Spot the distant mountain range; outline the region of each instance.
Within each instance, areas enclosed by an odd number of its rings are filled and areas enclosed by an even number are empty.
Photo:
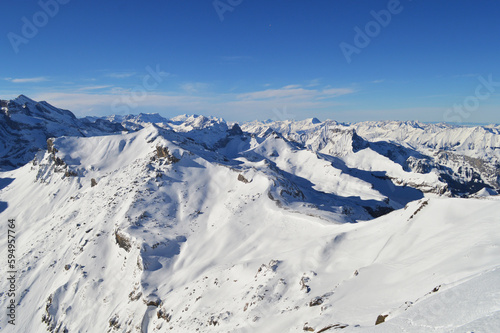
[[[71,112],[21,96],[11,101],[1,101],[0,139],[0,221],[15,220],[17,227],[17,308],[19,320],[13,332],[311,332],[454,332],[485,331],[500,325],[497,296],[500,291],[500,216],[500,126],[471,127],[394,121],[345,124],[330,120],[275,121],[228,123],[221,118],[183,115],[169,119],[153,114],[76,118]],[[7,279],[0,282],[0,306],[9,303]],[[8,249],[6,236],[0,239],[2,254]],[[7,223],[0,223],[0,233],[7,234]],[[1,317],[0,327],[12,330]]]
[[[455,196],[471,195],[484,188],[500,191],[500,126],[483,126],[471,127],[442,124],[425,124],[417,122],[382,121],[344,124],[329,120],[321,122],[317,117],[301,121],[282,121],[250,122],[239,125],[249,136],[268,137],[273,131],[298,149],[305,149],[340,161],[345,156],[355,153],[359,155],[376,153],[381,160],[392,160],[383,177],[390,178],[399,184],[408,185],[424,192],[448,193]],[[45,149],[47,139],[63,136],[89,137],[136,131],[153,124],[161,128],[178,132],[210,149],[218,148],[230,126],[221,118],[184,115],[169,119],[156,114],[123,115],[77,118],[68,110],[59,109],[45,102],[36,102],[22,95],[12,101],[0,100],[2,109],[0,127],[0,167],[4,170],[16,168],[32,160],[38,150]],[[437,179],[430,179],[430,175],[437,175]],[[408,172],[415,174],[408,178]]]

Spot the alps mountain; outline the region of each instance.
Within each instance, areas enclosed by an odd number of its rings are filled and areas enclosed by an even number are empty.
[[[410,122],[368,122],[345,124],[330,120],[318,120],[230,123],[215,117],[184,115],[169,119],[156,114],[76,118],[71,112],[20,95],[17,99],[1,102],[0,139],[0,233],[8,235],[8,219],[16,223],[16,326],[9,325],[6,311],[1,316],[0,327],[7,332],[407,332],[494,332],[500,325],[498,298],[500,291],[500,125],[470,127]],[[10,300],[8,279],[0,282],[0,304],[4,310]],[[5,257],[8,248],[7,237],[0,238],[0,250]]]

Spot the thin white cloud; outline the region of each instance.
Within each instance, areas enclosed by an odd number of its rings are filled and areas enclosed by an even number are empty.
[[[380,80],[374,80],[370,82],[374,84],[382,83],[386,80],[383,79],[378,79]]]
[[[6,78],[5,80],[9,81],[13,83],[36,83],[45,81],[49,81],[49,79],[45,77],[35,77],[31,78]]]
[[[315,78],[317,79],[310,80],[307,85],[307,87],[315,87],[320,85],[321,79],[319,78]]]
[[[100,90],[110,88],[114,86],[108,85],[102,85],[98,86],[91,86],[83,87],[77,90],[81,91],[85,91]]]
[[[209,85],[210,84],[199,82],[189,82],[181,84],[181,89],[188,93],[198,93],[208,89]]]
[[[237,97],[242,100],[256,100],[286,98],[293,98],[300,99],[309,97],[310,98],[315,96],[315,91],[298,88],[293,89],[271,89],[240,94]]]
[[[206,110],[213,102],[206,98],[186,95],[165,95],[157,93],[149,93],[142,97],[125,90],[120,90],[121,94],[116,92],[104,93],[80,92],[67,93],[65,92],[59,92],[45,93],[33,96],[33,100],[44,100],[57,107],[70,110],[79,116],[94,115],[104,115],[143,112],[144,109],[156,109],[155,113],[162,110],[179,110],[184,112]]]
[[[270,89],[240,94],[237,97],[242,100],[263,100],[278,99],[301,100],[311,100],[337,97],[343,95],[354,93],[355,91],[350,88],[330,88],[322,90],[314,89],[304,89],[297,85],[290,85],[279,89]]]
[[[116,78],[126,78],[134,76],[137,73],[135,72],[117,72],[115,73],[110,73],[106,75],[107,77]]]
[[[350,88],[330,88],[321,91],[321,95],[327,97],[335,97],[350,94],[355,92],[356,91]]]
[[[152,91],[142,95],[131,90],[118,87],[96,86],[84,87],[72,92],[63,92],[59,91],[32,96],[35,100],[45,100],[57,107],[69,109],[79,116],[91,115],[132,114],[143,112],[161,112],[165,114],[176,115],[184,113],[195,113],[219,116],[229,120],[236,120],[266,119],[275,117],[273,110],[286,108],[292,114],[303,114],[312,112],[310,116],[315,116],[319,110],[332,109],[342,104],[334,98],[355,92],[352,88],[338,88],[326,87],[322,89],[305,89],[293,84],[279,89],[272,89],[243,93],[223,93],[201,94],[197,92],[208,85],[201,83],[185,83],[177,93],[163,93]]]
[[[288,85],[282,88],[283,89],[292,89],[299,88],[302,86],[298,85]]]

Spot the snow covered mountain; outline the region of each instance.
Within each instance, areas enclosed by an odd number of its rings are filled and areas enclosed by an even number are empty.
[[[36,102],[25,96],[21,95],[13,100],[0,100],[0,170],[12,169],[23,165],[30,161],[38,150],[46,147],[46,140],[51,137],[64,136],[90,136],[118,132],[124,129],[120,125],[101,119],[91,124],[87,121],[78,119],[70,111],[57,108],[45,102]]]
[[[423,181],[407,181],[404,174],[388,165],[384,169],[392,180],[421,189],[425,192],[430,191],[447,193],[456,196],[470,195],[484,188],[500,191],[500,126],[464,127],[441,124],[424,124],[416,122],[369,122],[350,124],[343,124],[333,121],[321,122],[315,118],[299,122],[282,121],[270,123],[252,122],[242,126],[245,131],[259,135],[271,130],[281,133],[289,140],[297,142],[307,149],[320,153],[339,157],[343,160],[350,161],[352,152],[356,156],[375,154],[374,163],[380,163],[380,157],[391,160],[398,170],[402,168],[404,172],[411,172],[423,175],[434,174],[438,176],[438,181],[433,185]],[[353,161],[356,166],[359,161]]]
[[[8,318],[2,312],[0,326],[5,332],[344,332],[495,332],[500,325],[498,298],[500,290],[499,166],[500,129],[495,126],[472,128],[402,122],[345,124],[314,119],[297,122],[227,124],[223,119],[200,116],[180,116],[169,120],[156,115],[74,119],[75,133],[44,131],[32,125],[33,131],[52,135],[24,166],[0,172],[0,220],[16,220],[16,327],[7,323]],[[10,301],[8,280],[0,281],[0,307],[5,308]],[[5,119],[12,119],[11,109],[33,103],[10,101]],[[7,237],[1,237],[1,253],[7,253]],[[8,234],[8,223],[0,223],[0,234]],[[12,141],[5,141],[5,151],[15,151]],[[2,128],[15,128],[2,120]],[[72,115],[63,113],[66,122]],[[43,124],[51,124],[46,116]]]

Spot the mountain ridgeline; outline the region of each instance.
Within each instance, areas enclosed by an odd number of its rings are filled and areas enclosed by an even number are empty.
[[[500,219],[498,213],[500,206],[500,126],[467,127],[413,122],[368,122],[345,124],[330,120],[279,121],[228,123],[221,118],[183,115],[168,119],[155,114],[76,118],[71,112],[21,96],[11,101],[1,101],[0,126],[0,221],[16,220],[16,303],[19,319],[13,332],[318,332],[341,330],[345,332],[427,332],[431,326],[437,332],[494,331],[500,324],[497,296],[500,292]],[[4,308],[9,301],[7,279],[0,281],[0,306]],[[8,249],[7,237],[1,237],[0,249]],[[7,223],[0,223],[0,234],[7,234]]]
[[[22,95],[12,101],[0,100],[1,111],[0,132],[1,141],[0,152],[0,170],[9,170],[22,166],[33,159],[37,151],[46,149],[47,139],[65,136],[88,137],[138,131],[150,125],[173,132],[230,162],[239,155],[251,155],[256,152],[254,148],[267,140],[283,140],[287,149],[297,152],[304,150],[315,153],[318,160],[324,161],[351,175],[361,175],[361,180],[373,183],[374,178],[384,181],[392,187],[409,187],[424,192],[431,192],[451,196],[468,196],[484,189],[488,192],[500,191],[500,126],[461,127],[444,124],[424,124],[416,122],[367,122],[344,124],[329,120],[322,122],[315,118],[299,121],[252,122],[230,125],[222,119],[202,116],[183,116],[167,119],[155,114],[76,118],[70,111],[57,108],[45,102],[36,102]],[[346,162],[353,160],[350,156],[362,156],[378,159],[380,168],[373,168],[374,160],[364,166]],[[263,154],[259,157],[274,166],[280,153],[276,151],[275,156]],[[237,136],[248,139],[248,144],[239,143],[236,147],[232,138]],[[231,149],[227,149],[227,144],[231,144]]]

